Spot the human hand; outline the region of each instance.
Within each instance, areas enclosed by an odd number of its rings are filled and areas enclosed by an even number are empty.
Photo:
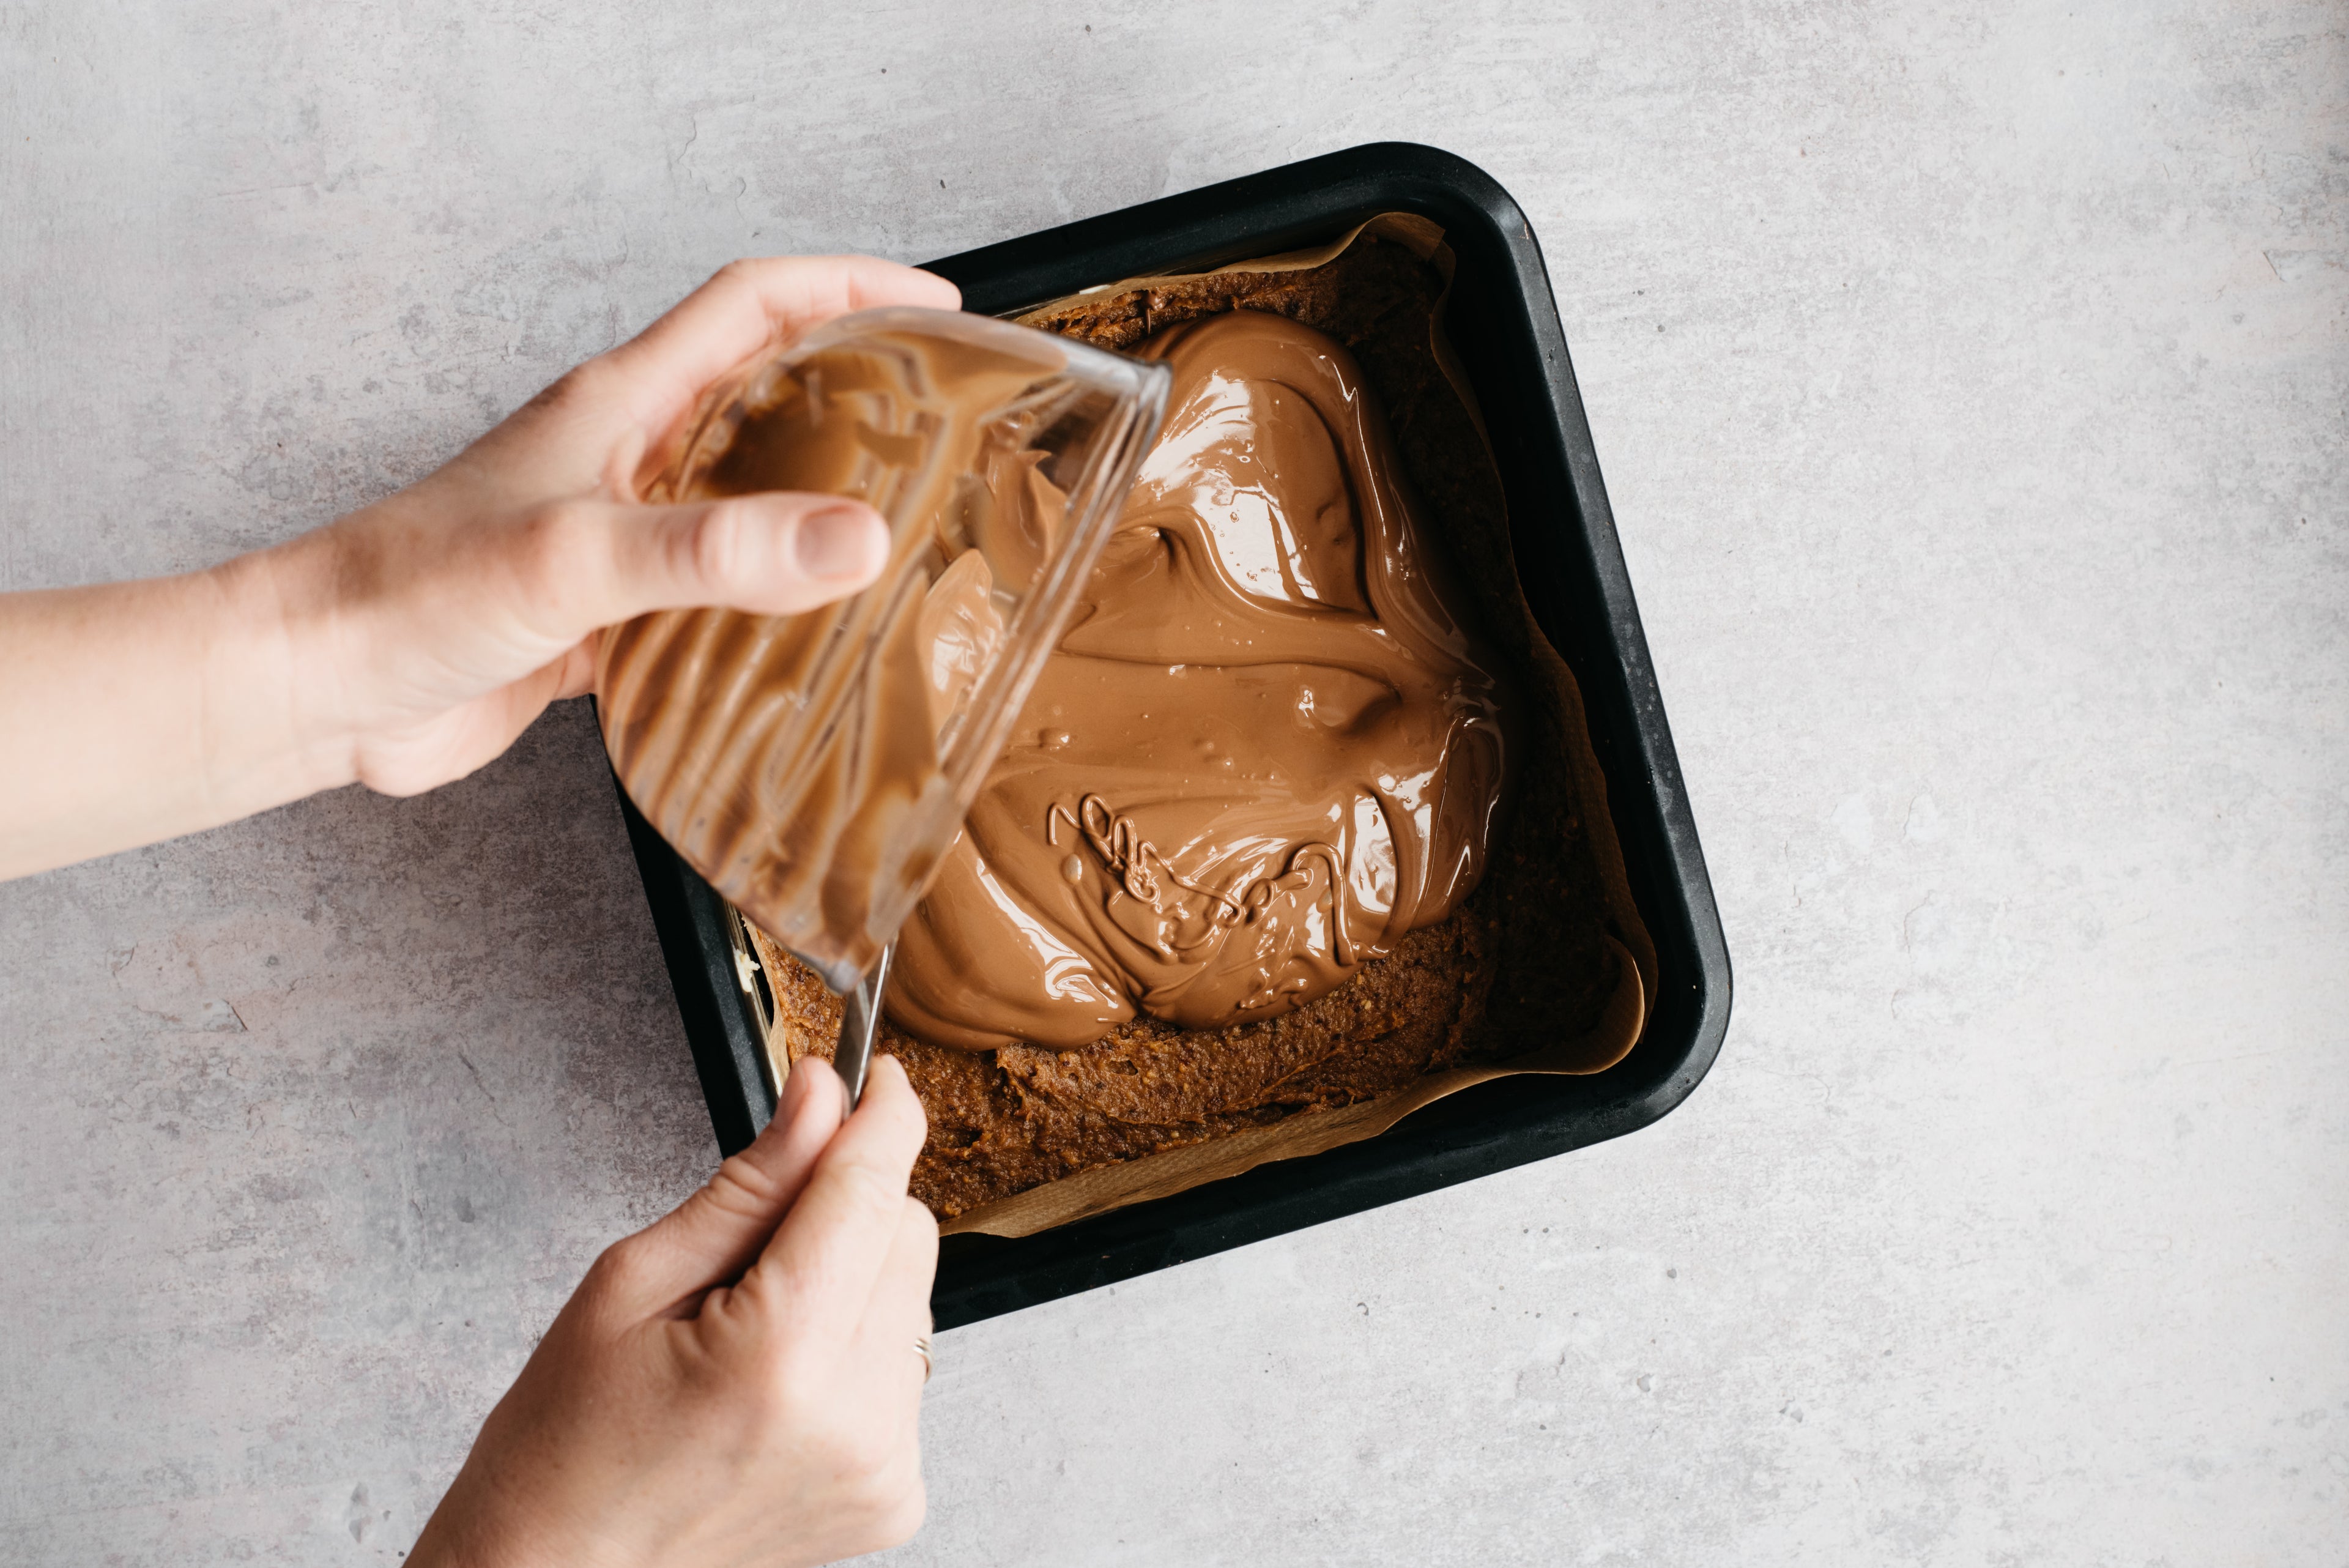
[[[467,774],[500,753],[550,701],[590,689],[597,629],[654,609],[713,605],[778,615],[811,608],[866,586],[886,560],[886,525],[869,506],[837,497],[781,493],[669,506],[636,504],[636,478],[648,451],[686,417],[709,384],[761,349],[843,312],[882,305],[959,306],[957,287],[932,275],[868,257],[738,261],[631,341],[574,369],[436,473],[322,530],[227,567],[257,577],[284,617],[292,649],[291,718],[300,743],[334,772],[390,794],[415,794]]]
[[[0,878],[23,874],[217,825],[353,781],[406,795],[464,776],[501,753],[551,701],[589,690],[596,630],[656,608],[712,606],[787,614],[845,596],[872,581],[886,556],[885,525],[867,506],[835,497],[768,493],[674,507],[637,504],[635,480],[648,452],[685,418],[710,382],[766,346],[853,308],[897,304],[954,308],[959,291],[935,275],[866,257],[738,261],[634,339],[576,368],[439,471],[404,490],[289,543],[184,576],[0,596],[0,733],[40,735],[41,746],[0,749]]]
[[[407,1560],[411,1568],[795,1568],[877,1550],[910,1538],[924,1516],[916,1424],[926,1366],[914,1343],[930,1328],[927,1297],[936,1257],[936,1224],[905,1188],[926,1130],[925,1112],[897,1062],[877,1059],[856,1112],[842,1124],[843,1087],[826,1063],[805,1058],[792,1070],[773,1124],[674,1212],[603,1253],[485,1424],[462,1469]]]

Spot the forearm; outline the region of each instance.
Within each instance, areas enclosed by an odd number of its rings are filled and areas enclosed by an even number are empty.
[[[347,754],[340,777],[331,750],[304,744],[294,725],[295,652],[264,556],[178,577],[0,597],[0,878],[22,875],[213,826],[348,781]]]
[[[869,507],[821,494],[761,494],[663,506],[635,505],[629,479],[651,443],[678,425],[713,379],[808,324],[867,305],[955,306],[954,286],[927,275],[862,258],[737,264],[639,337],[564,378],[438,472],[328,526],[201,574],[103,587],[0,596],[0,879],[207,828],[349,782],[407,795],[462,777],[499,755],[549,702],[589,689],[597,629],[651,610],[707,604],[780,616],[833,600],[871,582],[887,552],[886,525]]]

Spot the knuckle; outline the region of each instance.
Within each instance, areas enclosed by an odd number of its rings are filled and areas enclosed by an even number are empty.
[[[774,1178],[742,1153],[727,1158],[704,1186],[705,1199],[727,1213],[737,1215],[764,1215],[773,1208],[781,1189]]]
[[[755,285],[762,269],[761,262],[757,258],[737,257],[721,265],[712,275],[711,282],[730,286],[750,286]]]
[[[729,1397],[739,1401],[753,1430],[795,1437],[823,1417],[810,1407],[800,1391],[810,1385],[803,1369],[792,1359],[763,1346],[750,1364],[750,1375],[738,1381]]]
[[[698,582],[715,585],[731,583],[740,573],[745,563],[747,519],[742,505],[730,500],[705,506],[678,535],[673,542],[680,558],[674,562],[679,576]]]
[[[854,1431],[835,1430],[828,1446],[832,1471],[838,1479],[848,1504],[859,1513],[869,1515],[886,1511],[899,1504],[909,1468],[901,1461],[899,1439],[876,1423],[868,1422]]]
[[[604,400],[614,383],[610,367],[602,357],[585,360],[553,381],[532,400],[530,406],[542,410],[563,413],[595,405]]]
[[[583,1294],[598,1299],[626,1292],[645,1278],[649,1262],[642,1231],[612,1243],[593,1262],[583,1282]]]
[[[905,1543],[918,1532],[926,1518],[926,1503],[924,1490],[919,1484],[898,1488],[893,1497],[873,1500],[868,1505],[865,1527],[861,1533],[865,1543],[862,1549],[866,1552],[883,1550]]]
[[[831,1423],[840,1419],[838,1413],[813,1402],[816,1391],[826,1386],[834,1368],[820,1359],[793,1334],[768,1334],[750,1349],[746,1363],[745,1391],[754,1403],[757,1418],[768,1430],[795,1434],[823,1433]]]
[[[566,500],[543,504],[526,513],[521,525],[526,556],[533,566],[543,572],[556,570],[577,558],[592,538],[595,517],[591,508],[574,500]]]
[[[580,501],[567,500],[543,504],[526,512],[520,522],[514,566],[522,589],[531,604],[559,607],[576,599],[583,590],[592,591],[607,568],[599,560],[599,522],[595,509]]]

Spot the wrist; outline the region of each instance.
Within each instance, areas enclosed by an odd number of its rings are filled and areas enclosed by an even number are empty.
[[[481,1472],[480,1453],[470,1456],[429,1520],[405,1561],[404,1568],[606,1568],[616,1563],[653,1561],[650,1552],[614,1554],[566,1530],[496,1479]]]
[[[230,811],[226,820],[355,782],[350,724],[337,711],[351,688],[329,617],[320,613],[333,587],[331,563],[320,560],[322,538],[316,533],[274,548],[232,559],[189,580],[204,627],[199,668],[202,759],[210,790]]]
[[[234,566],[181,576],[10,596],[0,601],[0,655],[13,679],[0,687],[0,732],[38,737],[41,743],[0,750],[0,795],[10,806],[0,830],[0,877],[21,875],[202,830],[297,797],[333,777],[315,751],[296,744],[283,718],[289,653],[264,585],[246,570]]]

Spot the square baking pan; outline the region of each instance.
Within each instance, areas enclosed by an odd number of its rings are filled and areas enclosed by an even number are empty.
[[[1507,502],[1512,551],[1537,622],[1578,678],[1633,898],[1658,950],[1660,994],[1639,1043],[1618,1066],[1588,1077],[1518,1075],[1447,1096],[1373,1137],[1019,1239],[961,1233],[943,1240],[932,1308],[940,1329],[997,1315],[1620,1136],[1655,1121],[1682,1103],[1711,1066],[1725,1033],[1732,991],[1726,947],[1541,253],[1524,213],[1495,181],[1462,158],[1423,145],[1381,142],[1333,153],[926,264],[961,286],[967,309],[1002,317],[1122,277],[1197,271],[1323,243],[1380,212],[1416,213],[1443,226],[1457,264],[1446,328],[1482,407]],[[750,1143],[775,1108],[761,1020],[770,1005],[731,909],[657,836],[622,795],[623,811],[719,1146],[729,1155]]]

